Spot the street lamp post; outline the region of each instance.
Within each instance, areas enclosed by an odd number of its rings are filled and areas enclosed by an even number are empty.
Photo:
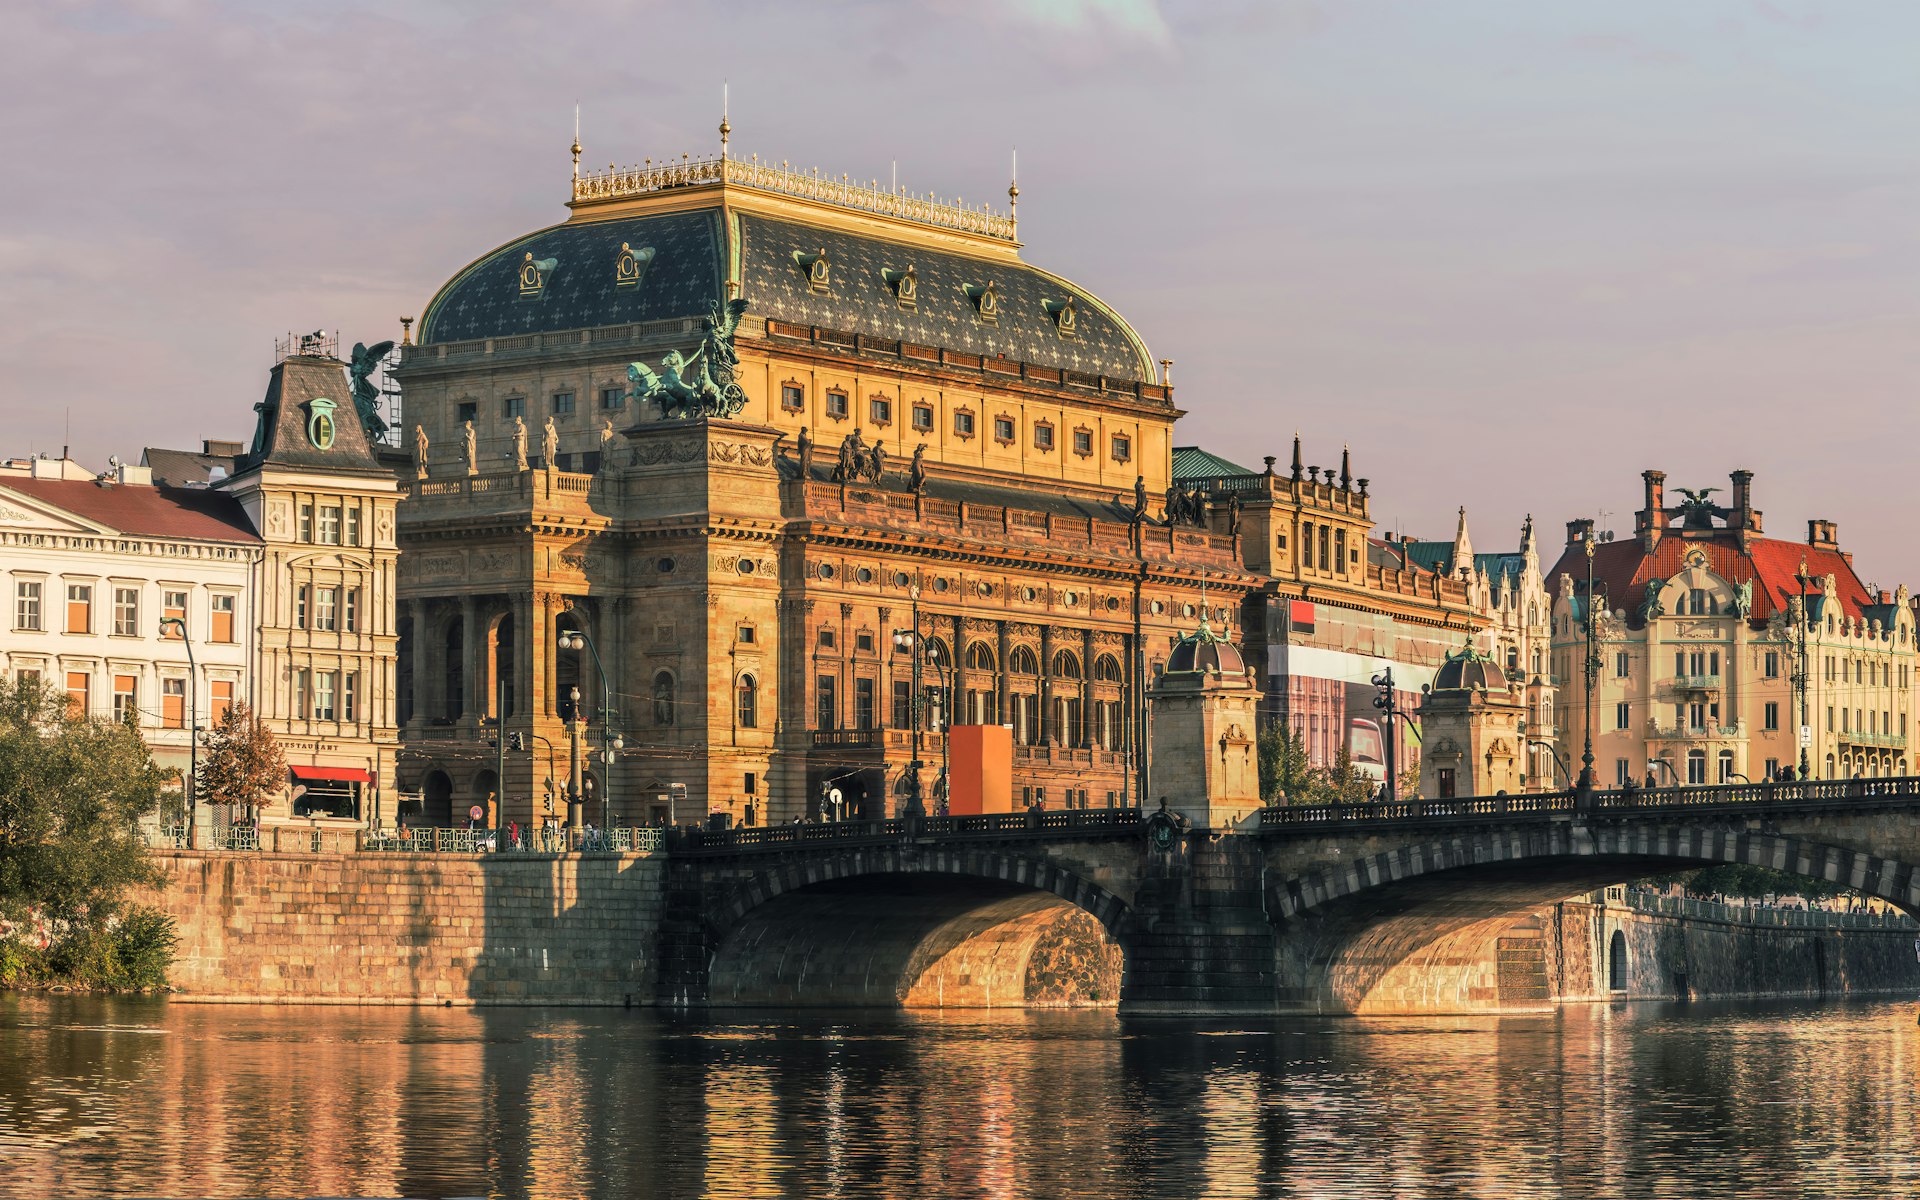
[[[195,813],[197,794],[197,751],[198,737],[197,714],[197,666],[190,636],[184,619],[177,617],[164,617],[158,624],[163,637],[170,627],[177,629],[187,653],[189,663],[187,728],[190,746],[190,769],[183,790],[186,806],[185,835],[188,847],[195,847]]]
[[[903,817],[917,820],[925,815],[921,794],[922,751],[921,688],[922,674],[918,614],[919,586],[917,582],[909,588],[911,603],[911,629],[893,631],[894,647],[909,652],[912,675],[911,719],[912,723],[912,759],[909,765],[908,795]]]
[[[612,723],[614,715],[610,700],[610,682],[594,641],[589,635],[577,628],[559,633],[558,643],[561,648],[577,651],[584,649],[590,654],[602,685],[601,729],[600,734],[603,775],[599,798],[602,830],[607,828],[614,754],[624,746],[623,738],[613,732]],[[577,780],[580,764],[575,737],[574,769]],[[572,617],[578,626],[582,622],[579,615],[570,610],[560,615]],[[576,719],[579,714],[577,688],[573,693]],[[570,822],[578,824],[578,815],[570,812]]]
[[[1807,609],[1807,563],[1804,554],[1801,559],[1798,575],[1800,606],[1797,620],[1799,639],[1797,668],[1792,680],[1799,693],[1799,729],[1795,732],[1799,745],[1799,778],[1803,781],[1810,778],[1810,760],[1809,745],[1811,738],[1807,698],[1809,679],[1808,634],[1811,623]]]
[[[1596,625],[1595,614],[1594,560],[1596,539],[1590,527],[1583,540],[1587,563],[1587,581],[1585,601],[1585,624],[1586,646],[1584,679],[1585,683],[1584,744],[1582,760],[1583,766],[1576,789],[1583,796],[1591,794],[1595,783],[1593,767],[1593,698],[1599,661],[1595,640]]]
[[[574,716],[568,723],[570,777],[568,781],[567,823],[569,830],[577,833],[582,827],[584,803],[582,799],[581,778],[583,770],[583,758],[579,731],[584,723],[580,718],[579,709],[580,694],[578,687],[570,688],[570,695]]]
[[[937,644],[928,650],[929,658],[940,675],[943,701],[940,707],[942,745],[941,800],[943,808],[950,804],[951,779],[950,774],[950,757],[951,713],[955,700],[953,693],[951,667],[940,658]]]

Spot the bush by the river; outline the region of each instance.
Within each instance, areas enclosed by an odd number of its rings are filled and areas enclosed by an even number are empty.
[[[130,905],[131,889],[161,881],[136,831],[137,823],[157,809],[163,778],[136,727],[72,713],[66,696],[30,677],[0,682],[0,986],[65,985],[98,989],[143,990],[163,987],[176,939],[170,918]]]

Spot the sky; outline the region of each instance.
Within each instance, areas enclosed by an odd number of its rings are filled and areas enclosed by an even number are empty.
[[[0,65],[0,454],[60,450],[98,467],[111,455],[248,435],[278,335],[339,328],[346,343],[394,337],[449,276],[494,245],[563,218],[576,102],[589,166],[714,152],[723,81],[730,87],[733,151],[885,181],[895,162],[904,188],[1002,203],[1017,145],[1023,256],[1107,299],[1174,368],[1180,444],[1199,444],[1252,467],[1302,434],[1308,462],[1331,466],[1349,443],[1383,530],[1448,538],[1464,504],[1478,550],[1512,547],[1531,512],[1550,559],[1576,516],[1628,534],[1646,467],[1665,470],[1670,487],[1726,487],[1729,470],[1750,468],[1770,535],[1803,539],[1808,518],[1833,519],[1867,582],[1920,586],[1920,545],[1910,534],[1920,340],[1920,5],[1907,0],[1204,0],[871,0],[699,3],[456,0],[409,4],[66,0],[12,9]]]

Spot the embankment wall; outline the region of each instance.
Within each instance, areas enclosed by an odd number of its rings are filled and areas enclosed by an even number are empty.
[[[233,853],[165,849],[153,853],[171,884],[138,898],[176,918],[181,941],[170,979],[182,998],[293,1003],[642,1004],[652,1001],[665,860],[657,855],[418,855]]]

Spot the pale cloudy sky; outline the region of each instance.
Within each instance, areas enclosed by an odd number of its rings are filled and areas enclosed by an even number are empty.
[[[562,217],[574,101],[583,104],[588,164],[711,151],[722,79],[731,80],[735,150],[883,180],[896,159],[906,187],[1003,201],[1010,146],[1019,145],[1025,254],[1110,300],[1175,367],[1183,440],[1253,465],[1303,431],[1310,460],[1329,465],[1349,441],[1386,526],[1445,537],[1465,503],[1481,549],[1514,542],[1522,513],[1536,513],[1551,549],[1566,519],[1601,509],[1614,529],[1629,528],[1645,466],[1698,488],[1748,466],[1772,533],[1800,538],[1811,515],[1835,520],[1869,581],[1920,583],[1920,549],[1910,534],[1920,339],[1920,5],[1907,0],[1053,0],[638,3],[457,1],[413,4],[69,0],[12,6],[0,52],[0,406],[8,454],[72,444],[84,462],[210,436],[246,437],[278,332],[338,326],[348,341],[393,336],[445,278],[488,247]]]

